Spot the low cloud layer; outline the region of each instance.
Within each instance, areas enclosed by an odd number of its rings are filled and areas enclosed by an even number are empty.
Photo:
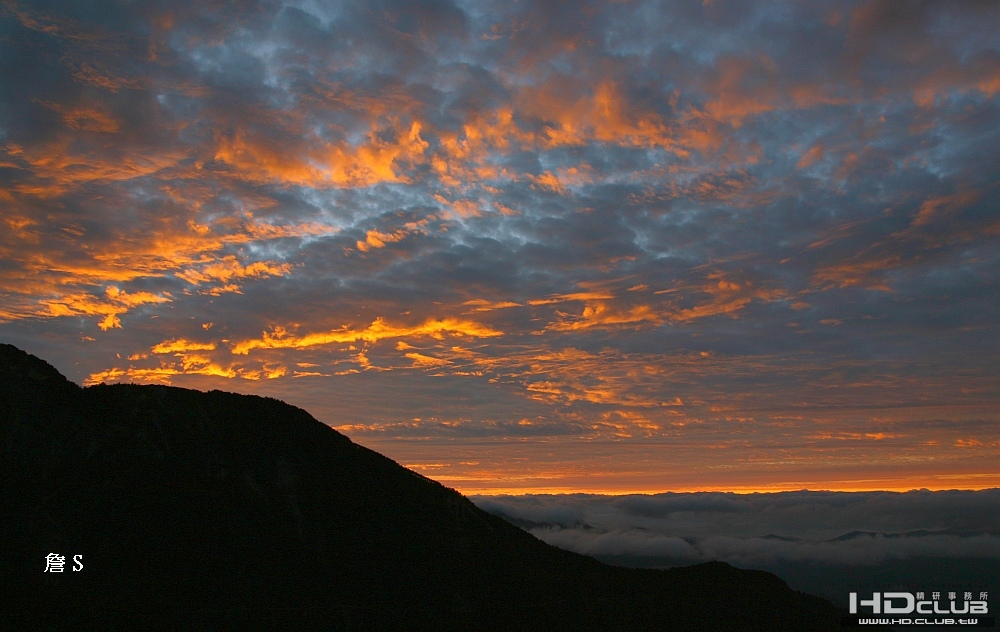
[[[715,493],[663,494],[651,496],[509,496],[473,498],[478,507],[517,523],[540,539],[558,547],[589,555],[658,559],[664,565],[720,560],[740,566],[765,567],[783,563],[816,563],[846,566],[871,566],[894,560],[910,560],[915,558],[1000,559],[1000,489],[973,492],[964,491],[891,493],[797,492],[740,495]]]

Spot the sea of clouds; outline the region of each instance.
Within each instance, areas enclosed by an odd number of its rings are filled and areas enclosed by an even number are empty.
[[[598,557],[625,557],[642,566],[641,558],[656,558],[665,566],[719,560],[743,567],[764,567],[787,563],[817,563],[825,565],[870,566],[892,561],[931,558],[1000,560],[1000,488],[980,491],[840,492],[792,492],[761,494],[705,493],[673,493],[619,496],[583,495],[539,495],[474,497],[475,504],[522,527],[543,541],[567,550]]]

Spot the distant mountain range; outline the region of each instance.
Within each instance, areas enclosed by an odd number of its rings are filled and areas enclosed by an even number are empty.
[[[834,537],[800,537],[773,533],[757,536],[744,535],[697,534],[697,530],[663,532],[654,526],[644,527],[620,519],[608,521],[606,514],[599,525],[590,524],[579,517],[568,520],[529,520],[486,497],[473,498],[486,511],[528,531],[543,540],[570,550],[586,553],[609,565],[631,568],[666,569],[688,566],[721,554],[733,565],[773,572],[796,590],[823,597],[844,608],[849,604],[849,593],[869,594],[888,590],[910,592],[946,590],[998,593],[997,551],[989,540],[1000,535],[995,521],[982,522],[975,519],[960,527],[890,531],[853,530]],[[665,552],[662,546],[643,549],[643,545],[656,539],[684,541],[689,550],[673,553]],[[800,546],[800,549],[771,550],[761,545],[772,542]],[[906,548],[886,550],[886,543],[910,545]],[[840,559],[829,547],[842,545]],[[603,537],[609,537],[611,544],[597,547]]]
[[[776,576],[715,563],[665,570],[617,568],[547,545],[526,532],[477,508],[461,495],[353,442],[295,407],[273,399],[214,391],[206,393],[165,386],[107,385],[79,388],[47,363],[12,346],[0,347],[0,628],[19,630],[220,630],[224,629],[323,630],[839,630],[841,611],[823,599],[795,592]],[[62,572],[53,572],[52,553],[65,559]]]
[[[946,529],[932,530],[919,529],[900,533],[890,532],[879,532],[855,530],[836,537],[821,540],[827,542],[840,542],[865,538],[885,538],[889,539],[910,538],[919,538],[933,536],[946,536],[973,537],[983,535],[999,535],[990,529],[967,529],[950,528]],[[511,515],[499,510],[493,510],[489,513],[525,530],[552,529],[573,529],[587,531],[604,532],[608,531],[581,521],[568,522],[548,521],[534,521]],[[802,538],[791,536],[785,536],[772,533],[758,537],[764,540],[776,540],[790,542],[801,542]],[[686,541],[694,545],[703,539],[694,535],[681,536]],[[632,527],[636,530],[646,530],[636,527]]]

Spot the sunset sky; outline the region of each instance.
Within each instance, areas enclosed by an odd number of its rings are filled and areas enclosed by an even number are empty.
[[[715,491],[1000,487],[1000,2],[646,2],[303,1],[1,2],[0,7],[0,339],[44,358],[77,383],[134,382],[269,395],[301,407],[353,439],[463,493]]]

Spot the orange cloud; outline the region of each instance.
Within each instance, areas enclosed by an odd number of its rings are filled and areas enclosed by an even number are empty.
[[[42,300],[40,304],[46,316],[69,316],[90,315],[105,316],[98,325],[103,330],[121,327],[120,315],[127,313],[130,309],[141,305],[171,302],[169,295],[158,295],[147,292],[128,293],[110,285],[106,290],[104,300],[85,293],[66,295],[59,298]]]
[[[701,292],[712,296],[711,300],[689,308],[676,310],[669,314],[669,320],[680,322],[724,314],[735,318],[738,312],[756,299],[767,302],[778,300],[786,297],[787,293],[780,289],[759,287],[751,281],[744,281],[740,282],[728,280],[723,273],[717,272],[708,275],[709,280],[713,281],[699,288]]]
[[[649,362],[650,359],[606,349],[597,354],[574,348],[566,348],[559,350],[541,350],[510,354],[497,358],[473,355],[463,357],[490,372],[497,372],[504,381],[514,381],[521,384],[529,398],[541,401],[569,403],[578,402],[629,407],[652,408],[684,405],[679,399],[658,397],[656,392],[662,388],[665,367]]]
[[[592,83],[560,77],[542,84],[522,89],[513,103],[487,114],[473,112],[459,133],[438,130],[440,151],[430,158],[430,163],[443,185],[453,188],[467,188],[473,183],[488,179],[517,180],[525,176],[508,172],[494,163],[495,155],[516,146],[523,149],[549,149],[562,146],[579,146],[595,142],[631,147],[663,147],[685,157],[688,152],[676,144],[669,128],[657,112],[640,110],[624,96],[617,82],[608,80]],[[589,164],[528,177],[541,186],[565,194],[567,184],[581,184],[593,181],[595,176]],[[469,206],[457,209],[459,216],[477,215],[481,205]],[[501,212],[509,213],[509,209],[500,205]]]
[[[519,303],[508,301],[491,302],[483,299],[472,299],[461,304],[464,306],[470,306],[473,308],[468,313],[484,312],[508,308],[521,306]]]
[[[199,343],[190,341],[183,339],[175,339],[161,342],[151,348],[152,353],[159,354],[181,353],[191,351],[210,351],[216,348],[216,343]]]
[[[545,299],[536,299],[527,301],[529,305],[541,305],[571,301],[581,301],[610,300],[615,298],[613,294],[603,291],[587,291],[557,295],[553,295]]]
[[[285,146],[262,138],[250,137],[244,132],[220,139],[214,158],[234,168],[234,176],[241,179],[290,185],[318,187],[366,187],[382,182],[405,182],[406,178],[396,173],[396,162],[420,160],[429,144],[420,137],[421,123],[414,121],[409,128],[396,128],[396,139],[383,140],[381,130],[372,128],[365,143],[356,147],[341,142],[333,143],[314,138],[306,140],[305,146]]]
[[[611,80],[600,81],[592,88],[584,83],[574,85],[565,78],[558,78],[538,86],[524,89],[518,98],[519,109],[526,115],[545,122],[544,134],[539,138],[542,145],[549,147],[582,145],[594,141],[624,146],[673,148],[674,142],[667,126],[656,112],[640,111],[624,97],[617,83]]]
[[[312,371],[293,371],[292,378],[313,377],[330,377],[330,374],[325,374],[320,372]]]
[[[878,274],[898,267],[903,262],[899,255],[890,255],[879,258],[863,261],[849,261],[820,268],[813,274],[813,282],[818,285],[843,288],[860,286],[868,289],[892,292],[891,288],[878,278]]]
[[[236,216],[223,216],[205,225],[181,214],[169,214],[157,219],[155,225],[140,224],[128,230],[116,228],[112,240],[91,239],[85,226],[53,220],[43,225],[20,212],[22,195],[10,196],[8,211],[1,220],[11,230],[0,239],[0,252],[10,264],[6,271],[0,271],[0,282],[7,293],[5,304],[0,307],[0,318],[53,317],[95,312],[107,315],[113,310],[106,305],[100,309],[86,295],[95,291],[87,287],[123,284],[144,277],[162,277],[169,273],[196,285],[215,285],[202,291],[213,294],[240,290],[239,281],[285,275],[292,270],[292,264],[269,261],[243,263],[231,254],[217,258],[215,253],[231,245],[289,237],[304,237],[337,232],[337,228],[313,222],[282,225],[258,220],[248,211]],[[117,321],[113,318],[104,322],[105,328],[115,327]],[[119,297],[112,305],[127,304],[128,299]],[[190,203],[200,204],[196,191]],[[7,249],[6,243],[17,247]]]
[[[860,440],[866,440],[881,441],[887,439],[900,438],[906,436],[898,433],[887,433],[883,432],[869,433],[845,432],[838,432],[836,433],[819,433],[810,437],[814,439],[827,440],[857,441]]]
[[[822,158],[825,152],[824,147],[821,143],[818,143],[812,147],[804,154],[802,156],[795,166],[798,168],[805,168],[810,166]]]
[[[566,189],[561,180],[549,171],[547,171],[533,178],[535,183],[551,190],[557,193],[564,194],[566,193]]]
[[[147,368],[130,366],[126,369],[113,368],[91,374],[84,381],[84,385],[89,385],[126,379],[136,382],[157,383],[169,384],[177,376],[194,375],[225,378],[229,379],[240,378],[251,381],[257,381],[263,379],[276,379],[287,375],[287,368],[280,365],[262,365],[257,368],[250,368],[233,364],[225,367],[204,355],[183,353],[178,353],[178,360],[170,362],[162,362],[159,366]],[[194,348],[194,344],[189,349]]]
[[[85,131],[109,133],[119,132],[120,127],[119,123],[110,113],[103,109],[95,106],[90,107],[84,106],[65,106],[57,103],[47,102],[38,102],[45,107],[59,113],[67,127],[75,131]]]
[[[432,197],[441,205],[450,209],[453,217],[458,218],[469,218],[482,216],[484,212],[480,204],[472,199],[463,199],[449,200],[440,194],[436,194]]]
[[[595,291],[557,296],[550,299],[528,301],[532,305],[540,305],[568,300],[583,300],[587,302],[582,314],[574,317],[559,313],[562,318],[546,326],[545,331],[574,331],[596,328],[612,329],[626,327],[632,328],[655,327],[667,322],[684,322],[724,314],[736,317],[738,312],[756,299],[768,302],[786,297],[784,290],[759,287],[750,281],[738,282],[726,279],[722,273],[709,274],[709,283],[691,288],[702,294],[709,294],[712,299],[689,308],[681,308],[668,304],[657,307],[649,305],[636,305],[628,308],[616,306],[608,303],[614,296],[605,292]],[[655,294],[676,294],[680,289],[659,291]]]
[[[176,276],[194,285],[213,282],[220,282],[224,284],[234,279],[253,278],[265,278],[271,276],[283,276],[291,271],[293,265],[286,263],[279,264],[271,261],[259,261],[244,266],[232,255],[226,255],[222,259],[197,269],[192,268],[175,273]]]
[[[244,379],[255,381],[262,379],[276,379],[287,375],[287,368],[283,366],[269,366],[265,365],[259,370],[237,369],[239,376]],[[294,371],[293,377],[300,377],[306,375],[326,375],[316,372],[304,372]]]
[[[394,243],[402,240],[409,234],[403,230],[399,230],[392,233],[384,233],[377,230],[369,230],[366,234],[366,239],[363,241],[357,241],[356,246],[361,252],[366,252],[373,248],[381,248],[385,247],[387,243]]]
[[[981,192],[973,190],[949,195],[931,197],[924,201],[912,223],[914,227],[926,225],[935,217],[943,213],[954,213],[969,205],[976,203],[981,197]]]
[[[821,84],[801,83],[789,83],[783,80],[776,62],[769,56],[762,54],[754,58],[724,54],[716,61],[714,79],[705,85],[705,91],[709,98],[702,111],[692,110],[688,115],[694,118],[704,117],[716,122],[738,128],[742,125],[744,119],[779,109],[807,108],[819,105],[850,103],[849,99],[831,93],[828,87]]]
[[[550,323],[545,329],[549,331],[574,331],[593,328],[602,328],[639,327],[644,325],[653,326],[661,324],[665,321],[666,315],[655,312],[650,306],[644,305],[635,306],[627,310],[619,310],[611,307],[605,303],[587,304],[579,318]]]
[[[135,152],[107,158],[85,145],[78,150],[74,134],[45,143],[39,143],[18,153],[34,177],[33,182],[18,185],[14,188],[19,193],[42,198],[51,198],[62,194],[69,188],[76,185],[96,181],[122,181],[147,176],[176,165],[187,156],[181,151],[162,151],[151,154]],[[79,125],[109,126],[109,120],[82,117]]]
[[[405,353],[405,357],[411,359],[415,368],[434,368],[446,365],[451,363],[447,360],[426,355],[416,352]]]
[[[381,339],[426,336],[440,340],[444,335],[465,336],[479,338],[500,336],[504,334],[474,321],[446,318],[438,320],[430,319],[419,325],[413,326],[399,326],[388,324],[380,317],[363,330],[354,330],[348,327],[333,331],[296,336],[288,333],[284,328],[277,327],[271,332],[264,332],[261,339],[246,340],[235,344],[232,348],[233,354],[244,355],[255,349],[304,348],[335,343],[376,342]]]
[[[117,76],[105,69],[92,62],[77,62],[70,64],[74,66],[72,74],[75,79],[81,83],[109,90],[116,93],[123,87],[132,88],[137,88],[141,86],[141,82]]]

